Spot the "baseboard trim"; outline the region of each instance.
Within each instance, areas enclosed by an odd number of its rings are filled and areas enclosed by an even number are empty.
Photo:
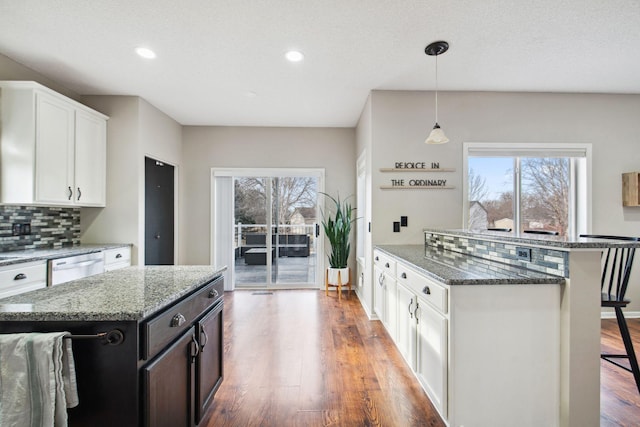
[[[640,312],[638,311],[625,311],[624,314],[625,318],[640,318]],[[613,311],[608,311],[604,312],[601,312],[601,319],[615,319],[615,312]]]

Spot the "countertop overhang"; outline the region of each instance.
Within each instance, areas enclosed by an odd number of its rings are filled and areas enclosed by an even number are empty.
[[[547,284],[565,284],[564,277],[539,272],[498,262],[490,261],[480,258],[451,251],[418,245],[380,245],[376,248],[399,260],[411,263],[414,267],[423,273],[447,285],[453,286],[458,285],[524,285]]]
[[[0,254],[0,267],[10,265],[34,261],[55,259],[65,257],[105,251],[106,250],[133,246],[130,244],[80,244],[82,245],[67,246],[56,248],[33,249],[25,250],[2,252]]]
[[[59,285],[6,298],[0,300],[0,321],[140,321],[192,292],[221,274],[227,267],[217,268],[210,266],[135,266],[112,271]]]
[[[525,245],[554,248],[560,250],[583,249],[598,249],[616,247],[640,247],[640,242],[636,241],[627,241],[606,239],[548,235],[536,234],[517,234],[495,231],[477,231],[461,229],[446,229],[426,228],[422,230],[426,233],[435,233],[443,235],[449,235],[466,237],[470,239],[474,239],[515,243]]]

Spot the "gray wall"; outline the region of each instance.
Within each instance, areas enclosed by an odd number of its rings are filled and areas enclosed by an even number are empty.
[[[189,263],[208,264],[210,257],[210,198],[211,168],[218,167],[241,168],[325,168],[325,191],[330,194],[338,194],[342,197],[355,194],[355,129],[331,128],[271,128],[249,127],[183,127],[183,162],[188,166],[184,172],[184,195],[181,210],[183,241],[179,249]]]
[[[371,95],[372,183],[372,201],[373,243],[423,243],[422,227],[462,228],[462,165],[462,142],[501,142],[515,144],[526,142],[564,143],[568,142],[591,143],[593,148],[592,232],[604,234],[640,235],[640,208],[623,207],[621,193],[621,173],[640,170],[640,151],[638,147],[640,136],[640,95],[465,92],[443,92],[439,94],[439,122],[452,142],[443,145],[427,146],[423,142],[434,123],[433,92],[373,91]],[[438,161],[441,167],[455,168],[456,172],[429,174],[446,179],[455,186],[455,190],[381,190],[379,185],[386,185],[393,174],[381,173],[378,169],[392,166],[392,161]],[[634,311],[640,311],[640,268],[636,267],[633,288],[630,292]],[[399,220],[400,214],[409,216],[409,226],[398,233],[392,232],[392,222]],[[408,174],[394,174],[404,177]]]

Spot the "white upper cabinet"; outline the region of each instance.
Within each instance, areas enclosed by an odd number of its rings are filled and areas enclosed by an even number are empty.
[[[55,206],[105,206],[106,192],[106,116],[34,82],[11,82],[0,82],[0,115],[1,121],[0,146],[1,177],[0,202],[7,204],[31,204]]]

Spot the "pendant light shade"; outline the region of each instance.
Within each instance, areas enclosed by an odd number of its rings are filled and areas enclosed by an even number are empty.
[[[440,127],[438,123],[438,76],[437,59],[438,55],[445,53],[448,49],[449,46],[447,42],[443,41],[437,41],[428,45],[425,49],[425,53],[430,56],[436,56],[435,72],[436,78],[435,103],[435,126],[425,141],[426,144],[441,144],[449,142],[449,140],[444,133],[444,132]]]
[[[441,144],[449,142],[449,140],[446,136],[443,131],[438,124],[437,122],[426,140],[425,141],[426,144]]]

